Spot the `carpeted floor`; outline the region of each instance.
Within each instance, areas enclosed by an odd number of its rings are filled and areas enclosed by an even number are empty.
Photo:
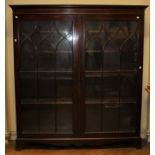
[[[143,146],[143,148],[142,149],[130,148],[121,148],[103,149],[84,149],[25,149],[18,151],[15,150],[13,144],[9,144],[7,145],[6,146],[6,155],[150,155],[150,149],[149,145]]]

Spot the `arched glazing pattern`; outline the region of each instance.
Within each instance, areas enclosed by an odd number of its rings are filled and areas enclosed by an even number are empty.
[[[20,58],[20,77],[21,93],[22,97],[21,100],[21,104],[29,105],[33,104],[42,105],[42,108],[35,108],[27,106],[27,110],[22,113],[23,120],[22,124],[23,132],[31,132],[36,131],[46,133],[72,133],[72,86],[73,88],[72,81],[72,60],[73,54],[72,49],[73,49],[72,45],[73,25],[71,20],[56,20],[48,20],[34,21],[25,20],[20,22],[19,42]],[[48,105],[48,107],[45,106]]]
[[[89,133],[94,132],[126,132],[131,131],[135,132],[136,128],[136,120],[135,116],[136,108],[137,97],[138,87],[138,80],[137,76],[139,45],[139,23],[136,21],[110,20],[112,21],[102,20],[89,20],[85,22],[85,82],[85,101],[86,107],[85,111],[86,115],[86,127],[85,131]],[[94,123],[92,127],[92,119]]]

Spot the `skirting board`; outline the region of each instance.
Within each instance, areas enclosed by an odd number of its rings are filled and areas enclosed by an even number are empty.
[[[150,142],[150,131],[147,131],[146,133],[147,137],[147,141]]]
[[[10,140],[14,140],[12,141],[16,140],[16,132],[12,131],[10,132],[6,132],[5,134],[5,138],[6,142]]]

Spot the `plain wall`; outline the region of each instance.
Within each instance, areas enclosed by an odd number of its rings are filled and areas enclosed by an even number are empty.
[[[14,73],[14,62],[13,41],[13,26],[12,11],[9,5],[13,5],[40,4],[48,4],[52,5],[57,4],[73,4],[77,5],[79,4],[106,5],[149,5],[149,0],[116,0],[65,0],[6,0],[6,52],[6,126],[6,134],[11,134],[13,140],[14,139],[16,135],[16,125],[15,104],[15,94]],[[150,19],[149,12],[149,6],[145,11],[145,21],[144,42],[144,55],[143,76],[143,80],[142,101],[142,113],[141,130],[141,134],[142,138],[145,138],[146,134],[147,126],[147,118],[148,114],[147,110],[149,106],[148,101],[148,95],[145,91],[145,88],[148,83],[149,85],[149,21],[150,23],[149,17]]]

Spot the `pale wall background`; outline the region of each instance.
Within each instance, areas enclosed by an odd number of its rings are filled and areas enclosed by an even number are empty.
[[[13,26],[12,11],[9,5],[14,5],[35,4],[51,4],[49,5],[56,4],[79,4],[106,5],[149,5],[149,0],[98,0],[6,0],[6,52],[6,120],[6,136],[11,136],[10,139],[15,139],[16,135],[16,125],[15,104],[15,93],[14,76],[14,72],[13,41]],[[149,26],[150,28],[149,23],[150,22],[149,17],[149,7],[148,7],[145,12],[145,21],[144,42],[144,57],[143,76],[143,80],[142,101],[142,111],[141,132],[141,137],[144,138],[147,136],[148,125],[148,118],[147,120],[148,113],[149,101],[149,97],[145,90],[146,85],[149,84]]]

